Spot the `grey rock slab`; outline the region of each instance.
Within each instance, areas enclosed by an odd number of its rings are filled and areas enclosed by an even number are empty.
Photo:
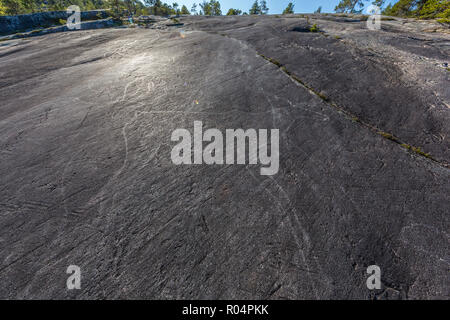
[[[402,82],[390,59],[363,54],[356,39],[351,46],[324,35],[290,31],[297,24],[296,19],[267,17],[233,18],[180,17],[183,29],[103,29],[53,34],[22,40],[13,40],[0,47],[0,231],[0,298],[93,299],[97,298],[196,299],[422,299],[449,298],[448,249],[450,173],[448,167],[406,149],[348,117],[259,54],[279,60],[287,68],[339,104],[387,131],[391,130],[412,144],[431,141],[427,146],[440,159],[448,160],[448,109],[440,109],[442,120],[409,97],[402,97],[411,105],[390,106],[399,99],[392,92],[426,93],[423,99],[433,99],[427,87]],[[275,176],[260,176],[259,165],[174,165],[170,159],[172,131],[180,127],[192,130],[194,121],[203,121],[204,128],[233,129],[280,129],[280,170]],[[382,290],[371,291],[366,288],[366,267],[376,263],[382,270]],[[82,271],[81,290],[66,290],[67,266],[78,265]],[[443,78],[435,77],[435,88],[444,88]],[[444,135],[443,141],[432,141],[431,134]],[[426,116],[437,125],[427,128]],[[366,89],[364,102],[359,95]],[[359,71],[372,70],[371,76]],[[447,99],[442,89],[440,99]]]

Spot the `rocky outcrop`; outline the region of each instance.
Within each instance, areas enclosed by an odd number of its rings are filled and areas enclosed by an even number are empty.
[[[38,13],[13,16],[0,16],[0,35],[4,35],[31,30],[35,28],[44,28],[54,26],[59,24],[60,20],[66,20],[69,16],[66,11],[54,11],[50,12],[42,12]],[[106,10],[94,10],[90,11],[81,12],[81,21],[104,19],[109,16]]]
[[[383,21],[380,30],[368,30],[364,20],[322,15],[294,16],[184,17],[176,19],[184,26],[174,27],[156,23],[155,29],[136,26],[62,33],[0,42],[0,299],[143,299],[449,299],[450,286],[448,275],[450,260],[450,194],[450,145],[449,34],[439,31],[439,24],[406,20]],[[279,129],[279,172],[272,176],[260,176],[260,165],[176,165],[171,161],[172,133],[178,129],[192,130],[195,121],[201,121],[205,129]],[[67,269],[71,264],[81,267],[81,290],[66,290]],[[376,264],[381,270],[381,290],[367,288],[367,267]]]

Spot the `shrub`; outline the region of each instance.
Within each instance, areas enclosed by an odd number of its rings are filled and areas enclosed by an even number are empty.
[[[319,28],[318,28],[317,24],[315,24],[310,28],[310,32],[319,32]]]

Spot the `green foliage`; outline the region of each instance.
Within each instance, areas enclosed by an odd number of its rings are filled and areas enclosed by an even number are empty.
[[[3,10],[6,15],[16,15],[21,13],[24,11],[22,5],[20,1],[16,0],[1,0],[1,6],[5,8]]]
[[[190,11],[188,9],[185,5],[183,5],[180,12],[182,15],[190,15]]]
[[[260,0],[258,3],[258,0],[254,0],[256,1],[252,4],[252,6],[249,10],[249,14],[252,15],[263,15],[268,13],[269,9],[267,6],[267,4],[266,0]]]
[[[119,0],[109,0],[107,4],[113,18],[117,19],[121,16],[124,9],[124,4]]]
[[[105,9],[109,8],[109,0],[0,0],[0,15],[14,15],[32,13],[46,11],[55,11],[60,10],[64,11],[71,5],[75,5],[79,6],[82,11],[92,10],[97,9]]]
[[[450,18],[450,2],[445,0],[428,0],[423,6],[419,13],[421,19],[441,18],[443,19]]]
[[[227,13],[227,16],[234,15],[241,15],[242,13],[242,11],[238,9],[236,9],[230,8]]]
[[[176,14],[178,15],[179,14],[178,5],[179,7],[178,2],[177,4],[176,2],[172,4],[172,7],[175,13]]]
[[[400,0],[393,5],[394,6],[388,5],[387,7],[383,12],[384,16],[385,15],[404,17],[413,17],[423,19],[450,19],[450,2],[447,0]]]
[[[215,0],[210,0],[209,2],[205,1],[201,4],[200,5],[201,9],[202,8],[201,14],[211,16],[218,16],[222,15],[222,14],[219,1]]]
[[[390,4],[381,12],[385,15],[403,17],[413,17],[423,19],[450,19],[450,0],[398,0],[394,5]],[[364,6],[369,0],[341,0],[335,8],[336,13],[361,13]],[[373,0],[371,3],[382,8],[387,0]]]
[[[252,15],[256,15],[261,13],[260,8],[258,1],[259,0],[255,0],[255,1],[249,11],[249,14]]]
[[[282,14],[293,14],[294,12],[294,5],[291,1],[284,10]]]
[[[354,14],[357,13],[361,13],[364,6],[364,1],[366,0],[341,0],[335,8],[335,12],[340,13],[350,13]]]
[[[386,0],[375,0],[371,3],[374,5],[380,7],[378,8],[383,8],[384,4],[385,4]]]
[[[310,26],[310,32],[319,32],[320,31],[317,25],[318,24],[314,24],[311,28]]]
[[[152,14],[166,16],[179,13],[185,14],[189,14],[189,10],[184,6],[179,9],[176,3],[170,5],[159,0],[0,0],[0,15],[13,15],[37,12],[46,11],[56,11],[60,10],[65,11],[71,5],[78,5],[82,11],[101,9],[108,9],[110,15],[118,21],[120,17]],[[215,10],[220,5],[218,1],[210,1],[215,3]]]
[[[194,3],[193,4],[190,11],[191,11],[191,13],[196,15],[198,14],[197,11],[197,5],[198,4]]]
[[[405,17],[413,15],[414,8],[416,0],[400,0],[392,6],[390,5],[384,10],[383,14],[388,15]]]
[[[7,11],[6,5],[5,7],[1,1],[0,3],[0,15],[6,15],[6,9]]]
[[[401,146],[411,151],[428,158],[433,159],[431,155],[430,154],[425,152],[420,149],[420,147],[415,147],[408,144],[402,143]]]
[[[143,14],[149,14],[163,16],[167,16],[175,14],[177,14],[177,10],[178,4],[174,3],[172,6],[166,3],[164,3],[159,0],[144,0],[146,7],[142,9]],[[176,8],[173,7],[174,4],[177,4]],[[118,0],[114,0],[112,1],[116,1]],[[137,3],[141,3],[140,1]]]
[[[21,5],[23,10],[26,12],[35,13],[39,6],[39,4],[37,1],[33,0],[20,0]]]
[[[389,133],[383,131],[379,131],[378,133],[385,138],[389,140],[395,141],[399,141],[398,140],[396,137]]]
[[[267,14],[269,10],[269,8],[267,6],[266,0],[260,0],[260,14]]]

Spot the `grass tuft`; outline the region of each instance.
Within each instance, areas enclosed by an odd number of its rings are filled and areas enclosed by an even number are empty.
[[[433,159],[431,155],[430,154],[425,152],[420,149],[420,147],[415,147],[408,144],[402,143],[401,146],[405,148],[422,156],[426,157],[430,159]]]
[[[385,138],[395,142],[399,140],[391,134],[383,131],[379,131],[378,133]]]

